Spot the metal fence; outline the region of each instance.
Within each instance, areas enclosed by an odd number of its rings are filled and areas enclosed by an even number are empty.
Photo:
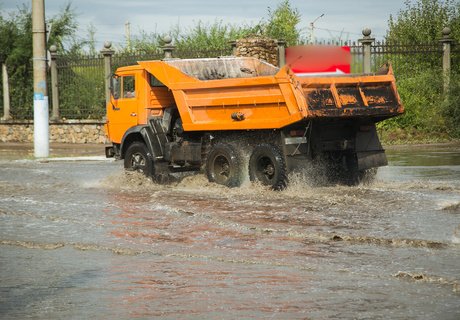
[[[59,112],[62,119],[100,119],[105,115],[104,70],[104,58],[102,54],[94,56],[57,57],[59,99]],[[114,54],[111,58],[112,71],[114,71],[119,67],[135,64],[137,61],[146,60],[158,60],[164,58],[164,52],[129,52]],[[231,54],[231,48],[225,50],[175,51],[174,56],[182,58],[198,58],[222,56]]]
[[[59,114],[59,119],[102,119],[105,114],[105,108],[104,57],[102,53],[95,56],[56,56],[58,98]],[[376,42],[365,37],[358,42],[323,42],[317,44],[349,46],[352,58],[351,67],[351,73],[362,73],[366,64],[366,44],[369,56],[368,69],[372,72],[376,72],[387,61],[391,62],[397,79],[401,79],[426,70],[431,70],[441,76],[443,71],[443,59],[444,51],[442,42],[415,45],[411,44]],[[10,115],[15,119],[33,119],[32,108],[32,77],[30,77],[30,83],[26,83],[22,86],[13,88],[12,92],[16,97],[11,105]],[[111,56],[111,63],[112,71],[121,66],[131,65],[140,60],[155,60],[164,58],[166,50],[148,52],[132,52],[116,53]],[[222,50],[208,50],[194,51],[177,50],[173,52],[173,57],[184,58],[200,58],[232,55],[232,46]],[[453,46],[451,50],[450,59],[453,72],[460,73],[460,47]],[[50,83],[50,114],[53,107],[51,96],[54,92]],[[172,50],[171,46],[165,48]]]
[[[104,111],[101,107],[104,103],[104,81],[103,56],[78,56],[76,57],[61,57],[56,60],[58,74],[59,104],[60,116],[65,119],[77,119],[100,118],[104,115]]]
[[[58,69],[59,79],[59,93],[60,113],[62,118],[71,119],[98,119],[105,115],[104,74],[103,58],[101,55],[96,57],[76,57],[72,59],[59,59]],[[406,77],[411,74],[416,74],[421,71],[429,69],[437,73],[442,72],[442,57],[443,51],[441,43],[413,45],[394,43],[375,42],[371,47],[371,72],[377,72],[381,66],[388,62],[392,64],[396,77]],[[163,52],[146,53],[116,54],[112,57],[112,71],[119,67],[134,64],[140,60],[154,60],[163,58]],[[339,43],[323,43],[327,45],[346,45],[350,47],[352,59],[351,68],[352,73],[362,73],[364,52],[362,44],[349,42]],[[174,56],[182,59],[193,58],[202,58],[232,55],[232,49],[226,50],[174,51]],[[458,59],[459,54],[456,50],[453,60]]]
[[[451,59],[452,71],[458,75],[460,75],[460,45],[456,45],[453,49],[451,55]]]

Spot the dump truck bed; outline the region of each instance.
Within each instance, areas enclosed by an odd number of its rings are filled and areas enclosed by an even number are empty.
[[[223,130],[278,129],[305,119],[348,117],[367,117],[376,122],[402,113],[403,109],[396,89],[394,76],[391,67],[381,74],[363,75],[346,75],[319,77],[297,77],[288,66],[279,69],[258,59],[229,57],[212,59],[193,59],[158,61],[144,61],[138,63],[171,90],[182,119],[183,126],[186,131]]]

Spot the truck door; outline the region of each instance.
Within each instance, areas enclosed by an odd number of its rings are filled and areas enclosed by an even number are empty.
[[[112,83],[111,107],[109,104],[107,111],[108,119],[108,131],[110,140],[115,143],[121,143],[124,133],[130,128],[138,124],[138,97],[139,93],[136,89],[136,83],[134,74],[117,76]]]

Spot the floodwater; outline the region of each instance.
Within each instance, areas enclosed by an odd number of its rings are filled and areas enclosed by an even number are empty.
[[[0,145],[0,318],[5,319],[310,319],[460,319],[460,145],[392,148],[388,150],[389,166],[379,170],[376,181],[369,185],[356,187],[336,186],[313,186],[308,180],[293,177],[289,188],[280,193],[247,183],[242,188],[230,189],[208,183],[202,175],[192,175],[173,185],[159,186],[136,174],[124,174],[121,162],[107,161],[100,158],[60,158],[49,161],[31,160],[29,149]],[[55,149],[65,157],[75,150]],[[103,146],[96,153],[103,156]],[[93,153],[83,151],[79,153],[87,156]]]

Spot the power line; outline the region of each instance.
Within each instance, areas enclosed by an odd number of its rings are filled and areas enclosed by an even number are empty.
[[[324,28],[315,27],[315,29],[324,31],[333,32],[334,32],[351,34],[352,35],[363,36],[362,33],[348,32],[350,31],[340,30],[336,30],[332,29]],[[373,34],[373,36],[382,37],[382,38],[386,36],[384,36],[379,34]]]

